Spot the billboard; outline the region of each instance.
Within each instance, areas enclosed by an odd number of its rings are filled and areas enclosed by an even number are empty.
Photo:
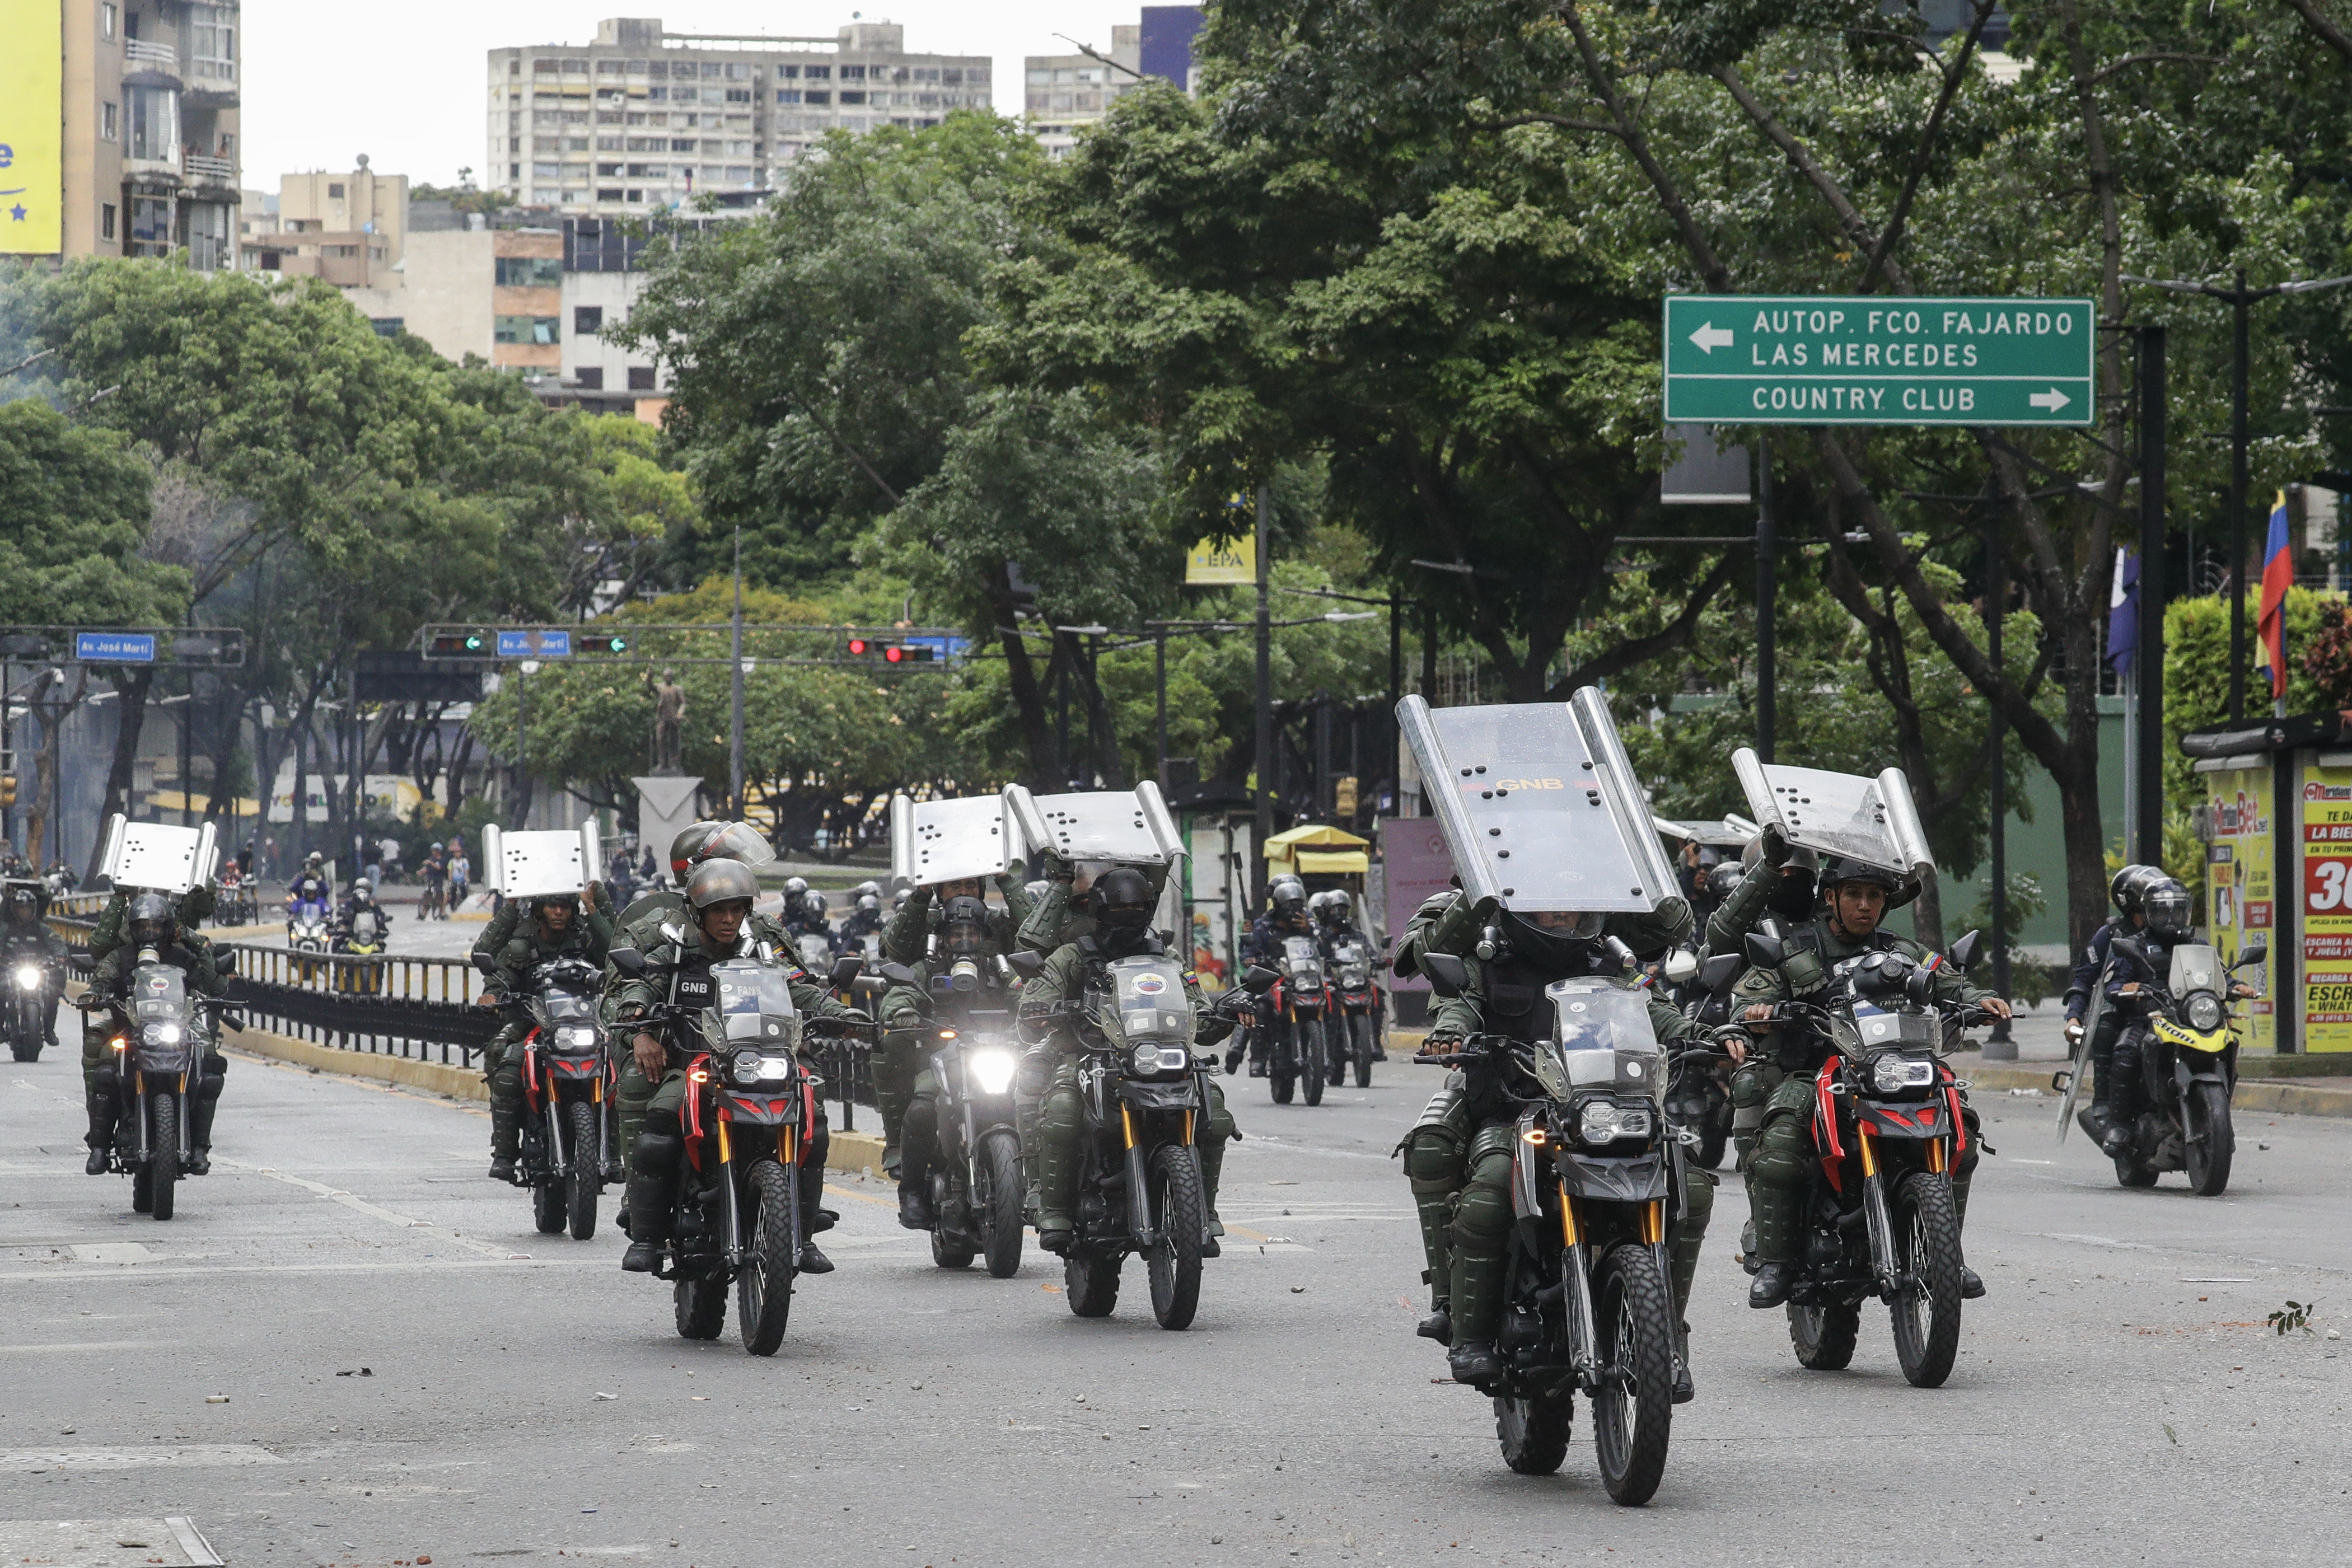
[[[0,254],[56,254],[62,251],[62,20],[58,0],[0,0]]]

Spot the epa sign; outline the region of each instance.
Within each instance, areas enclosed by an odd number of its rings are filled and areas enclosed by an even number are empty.
[[[1676,296],[1664,301],[1664,415],[1666,422],[1727,424],[2089,425],[2095,422],[2095,312],[2089,299]]]

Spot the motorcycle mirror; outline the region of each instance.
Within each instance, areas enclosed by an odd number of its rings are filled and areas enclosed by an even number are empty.
[[[1613,962],[1619,974],[1633,972],[1640,967],[1639,960],[1628,945],[1620,938],[1613,936],[1604,936],[1601,945],[1603,950]]]
[[[2136,959],[2144,961],[2146,956],[2145,947],[2138,938],[2119,936],[2111,942],[2111,951],[2120,951]]]
[[[487,977],[496,977],[497,967],[495,961],[488,954],[476,953],[472,955],[472,966],[480,973]],[[617,953],[613,956],[617,961]],[[624,972],[634,972],[625,968]]]
[[[1748,933],[1744,939],[1743,946],[1749,964],[1758,967],[1772,968],[1780,966],[1785,958],[1785,945],[1780,939],[1759,933]]]
[[[2238,958],[2230,966],[2232,969],[2259,965],[2266,959],[2268,951],[2266,938],[2257,936],[2241,949]]]
[[[1262,994],[1279,982],[1281,976],[1279,971],[1259,965],[1252,965],[1244,970],[1241,978],[1241,988],[1253,994]]]
[[[1676,986],[1684,985],[1700,975],[1701,964],[1696,950],[1687,946],[1677,946],[1667,955],[1662,966],[1662,973],[1666,980]]]
[[[915,982],[916,977],[912,969],[903,965],[887,961],[879,966],[879,973],[895,985],[909,985]]]
[[[1727,990],[1747,965],[1742,954],[1723,953],[1709,956],[1699,967],[1699,979],[1709,995],[1718,995]]]
[[[1025,981],[1035,977],[1044,966],[1045,956],[1032,951],[1024,950],[1004,955],[1005,961],[1014,973]]]
[[[1964,974],[1971,969],[1979,953],[1982,939],[1980,931],[1970,930],[1951,946],[1948,955],[1949,961]]]
[[[1425,952],[1420,957],[1420,967],[1434,993],[1449,999],[1460,996],[1468,983],[1467,965],[1458,956]]]
[[[633,946],[623,946],[610,949],[607,956],[608,961],[617,972],[632,977],[642,975],[646,967],[642,953]]]
[[[236,966],[236,954],[235,949],[216,945],[215,948],[216,968],[224,976],[235,974]]]
[[[830,984],[836,988],[848,988],[856,981],[863,970],[864,961],[862,957],[845,955],[835,960],[829,974]]]

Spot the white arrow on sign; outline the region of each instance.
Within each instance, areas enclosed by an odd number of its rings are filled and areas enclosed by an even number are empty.
[[[1731,347],[1735,340],[1735,333],[1730,329],[1715,328],[1710,321],[1703,324],[1689,338],[1702,351],[1710,354],[1715,347]]]
[[[2031,406],[2053,412],[2062,410],[2068,405],[2071,400],[2066,394],[2058,389],[2053,388],[2046,392],[2031,393],[2028,400]]]

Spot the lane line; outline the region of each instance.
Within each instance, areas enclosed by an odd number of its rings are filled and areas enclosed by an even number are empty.
[[[362,1199],[347,1191],[275,1169],[215,1155],[215,1163],[295,1186],[401,1228],[441,1228],[434,1222],[404,1215]],[[445,1233],[448,1242],[475,1252],[502,1260],[509,1259],[512,1249],[488,1245],[452,1233]]]

